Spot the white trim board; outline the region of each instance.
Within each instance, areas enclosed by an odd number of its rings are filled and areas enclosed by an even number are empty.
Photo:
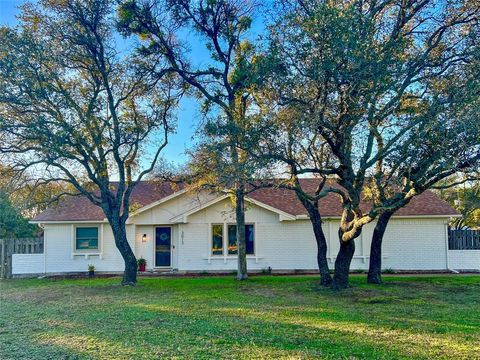
[[[49,221],[36,221],[32,220],[28,223],[35,224],[73,224],[71,223],[80,224],[103,224],[108,223],[108,220],[104,219],[105,220],[69,220]]]
[[[176,216],[170,219],[171,224],[172,223],[187,223],[187,217],[191,215],[208,207],[226,199],[229,198],[229,195],[223,195],[219,197],[211,200],[186,212]]]
[[[173,223],[188,223],[188,216],[198,212],[219,202],[229,198],[229,195],[223,195],[203,204],[184,213],[176,216],[169,220]],[[257,200],[252,199],[248,197],[245,197],[245,201],[262,208],[275,213],[279,215],[279,221],[290,221],[297,220],[295,216],[273,207]]]
[[[457,215],[394,215],[393,214],[392,219],[410,219],[423,218],[421,219],[430,218],[442,218],[446,219],[453,218],[459,218],[463,216],[459,214]],[[298,215],[294,217],[297,220],[308,220],[311,218],[307,215]],[[328,220],[329,219],[341,219],[341,216],[322,216],[322,219]]]
[[[144,206],[129,215],[129,219],[127,220],[127,224],[131,218],[140,214],[159,205],[177,197],[187,192],[189,190],[185,189],[182,189],[182,190],[175,192],[172,194],[161,199]]]

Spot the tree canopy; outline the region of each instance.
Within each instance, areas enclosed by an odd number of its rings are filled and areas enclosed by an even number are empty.
[[[185,85],[193,89],[203,104],[202,109],[207,121],[200,132],[203,136],[197,148],[193,151],[190,169],[197,186],[212,189],[229,194],[235,209],[237,226],[238,268],[237,279],[247,279],[244,224],[245,211],[244,198],[260,168],[257,160],[252,158],[245,149],[258,144],[258,134],[262,125],[254,99],[252,95],[252,90],[261,74],[262,60],[247,35],[256,6],[253,2],[242,0],[198,1],[180,0],[163,0],[141,1],[130,0],[122,3],[120,9],[121,19],[120,26],[126,34],[134,33],[140,36],[142,44],[139,50],[146,57],[155,59],[160,58],[167,60],[172,70],[184,81]],[[198,65],[195,60],[195,55],[185,51],[198,37],[208,51],[209,57],[205,64]],[[191,33],[189,40],[181,41],[183,32]]]
[[[170,75],[168,68],[152,77],[149,68],[160,68],[160,58],[147,63],[145,59],[121,47],[116,29],[116,2],[107,0],[71,1],[44,1],[37,5],[28,4],[23,9],[18,28],[0,28],[0,38],[3,45],[0,51],[0,151],[4,156],[4,161],[13,169],[37,179],[37,186],[54,182],[68,185],[60,195],[81,195],[102,208],[114,231],[116,244],[126,263],[124,283],[136,283],[136,259],[126,239],[125,223],[129,215],[130,196],[136,184],[146,175],[152,171],[168,141],[168,135],[173,130],[172,113],[181,92],[176,89],[175,77]],[[148,144],[150,147],[150,161],[142,164],[139,157],[145,158]]]
[[[432,185],[441,178],[453,174],[465,161],[469,167],[478,159],[478,133],[475,118],[466,113],[478,103],[478,87],[471,90],[474,79],[467,74],[477,55],[478,16],[479,10],[478,4],[470,2],[428,1],[398,2],[354,1],[336,2],[314,1],[279,1],[269,36],[269,48],[274,66],[270,86],[276,93],[276,107],[295,108],[311,139],[316,139],[314,145],[303,138],[297,140],[299,144],[310,146],[310,164],[324,152],[324,144],[328,146],[332,159],[328,164],[311,168],[311,174],[335,175],[339,186],[327,190],[337,194],[342,202],[343,210],[339,231],[341,247],[335,265],[335,282],[339,288],[346,286],[350,261],[354,252],[354,239],[360,235],[362,228],[388,209],[391,204],[379,201],[367,212],[362,211],[360,203],[367,185],[374,181],[379,192],[399,185],[387,186],[390,180],[395,179],[410,188],[409,197]],[[407,203],[401,193],[397,198],[399,208]],[[441,144],[441,151],[435,151],[434,143]],[[461,146],[452,146],[460,140]]]

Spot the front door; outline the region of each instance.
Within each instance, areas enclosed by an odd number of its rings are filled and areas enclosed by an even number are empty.
[[[157,227],[155,237],[155,267],[171,267],[171,227]]]

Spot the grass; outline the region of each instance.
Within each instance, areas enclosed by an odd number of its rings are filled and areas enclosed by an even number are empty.
[[[0,286],[0,359],[146,359],[169,358],[206,359],[281,358],[294,359],[317,358],[373,359],[428,358],[480,359],[480,276],[385,277],[385,284],[378,286],[366,285],[364,276],[352,276],[352,289],[336,292],[318,287],[316,276],[256,276],[241,284],[230,277],[171,278],[141,278],[137,287],[120,287],[118,279],[78,279],[62,280],[42,279],[1,281]]]

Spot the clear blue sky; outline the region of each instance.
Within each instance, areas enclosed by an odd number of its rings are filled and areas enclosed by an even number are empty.
[[[182,100],[178,114],[177,132],[169,138],[169,144],[165,150],[164,155],[168,162],[172,162],[178,165],[184,163],[187,158],[184,151],[193,144],[192,138],[198,126],[201,116],[199,111],[200,107],[196,99],[186,98]],[[25,0],[0,0],[0,25],[16,26],[17,22],[15,16],[19,13],[18,6],[26,2]],[[191,48],[192,54],[194,54],[193,58],[200,63],[208,62],[207,53],[199,41],[192,41]],[[260,21],[255,21],[251,35],[253,37],[257,36],[260,28]]]

